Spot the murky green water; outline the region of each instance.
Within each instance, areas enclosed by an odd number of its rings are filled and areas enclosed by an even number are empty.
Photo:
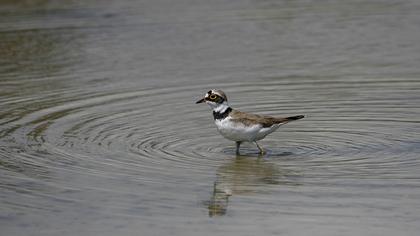
[[[415,235],[420,231],[420,46],[420,3],[416,1],[245,1],[168,1],[56,1],[40,0],[36,1],[0,1],[0,226],[2,235],[276,235]],[[269,153],[260,159],[254,145],[244,145],[243,156],[236,157],[234,143],[223,139],[217,132],[208,106],[193,103],[212,87],[222,89],[228,94],[232,107],[259,114],[286,115],[306,114],[306,119],[284,126],[261,142]]]

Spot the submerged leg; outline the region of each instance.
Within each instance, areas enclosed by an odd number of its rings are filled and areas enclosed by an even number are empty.
[[[261,148],[255,140],[254,142],[258,148],[260,152],[260,155],[263,155],[265,152],[262,147]]]
[[[236,155],[239,155],[239,150],[241,143],[241,141],[236,141]]]

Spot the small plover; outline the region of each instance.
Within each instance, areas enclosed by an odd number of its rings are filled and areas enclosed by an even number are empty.
[[[265,153],[263,148],[257,143],[257,141],[265,138],[269,134],[275,131],[282,125],[292,121],[304,118],[305,116],[301,115],[286,117],[276,117],[246,113],[233,109],[229,106],[227,98],[224,92],[220,90],[211,90],[206,93],[204,97],[195,103],[207,103],[212,109],[215,123],[220,134],[225,138],[236,142],[236,154],[239,155],[239,149],[242,142],[251,142],[255,143],[259,150],[261,155]]]

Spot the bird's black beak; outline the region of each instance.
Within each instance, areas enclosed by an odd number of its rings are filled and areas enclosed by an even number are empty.
[[[195,103],[197,104],[202,103],[206,100],[203,98],[199,100]]]

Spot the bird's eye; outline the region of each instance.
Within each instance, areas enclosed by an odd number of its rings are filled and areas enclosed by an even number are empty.
[[[212,94],[212,96],[211,94],[209,98],[212,100],[214,100],[218,97],[214,94]]]

